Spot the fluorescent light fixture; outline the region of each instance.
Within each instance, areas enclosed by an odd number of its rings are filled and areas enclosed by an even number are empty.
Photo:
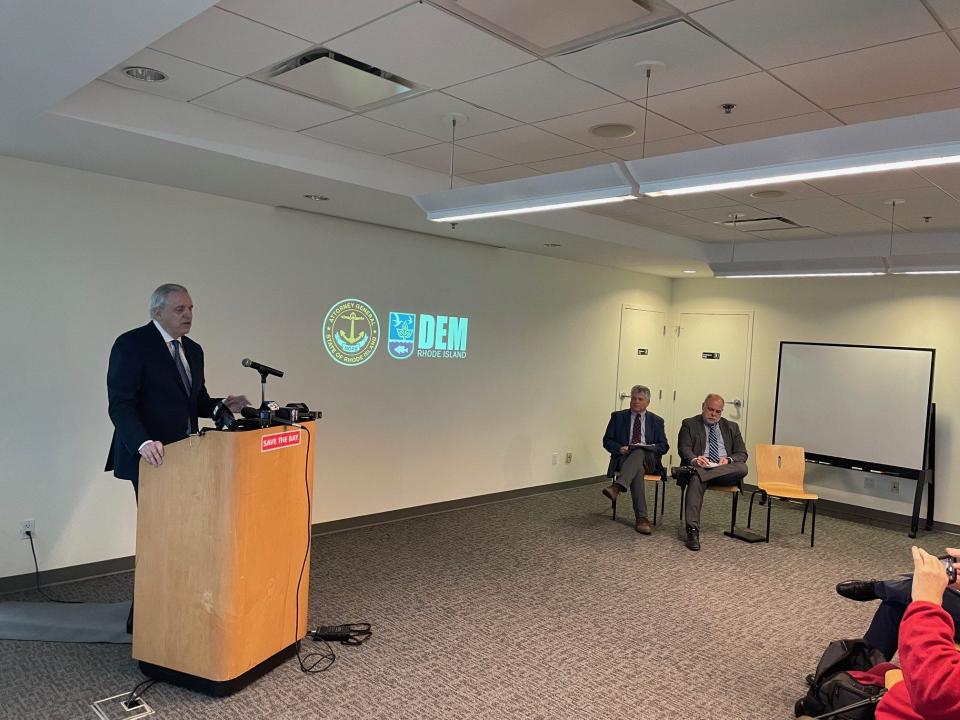
[[[859,174],[960,163],[960,110],[947,110],[827,129],[632,161],[626,164],[642,194],[652,197],[690,194]]]
[[[429,220],[436,222],[451,222],[595,205],[634,199],[638,197],[636,185],[621,163],[611,163],[574,170],[495,183],[460,188],[416,196],[415,200],[426,213]]]
[[[726,278],[788,278],[857,277],[883,275],[887,272],[882,257],[867,257],[865,258],[833,258],[782,260],[745,261],[714,263],[709,263],[715,277]]]
[[[888,271],[892,274],[933,275],[960,274],[960,253],[952,252],[940,252],[917,255],[895,255],[888,259]]]

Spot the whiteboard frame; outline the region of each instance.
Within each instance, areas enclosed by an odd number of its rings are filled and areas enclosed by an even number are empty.
[[[920,479],[923,473],[931,468],[933,464],[930,451],[930,436],[933,402],[933,389],[936,348],[855,344],[806,342],[800,341],[781,341],[778,356],[778,364],[772,437],[772,442],[776,444],[777,421],[780,402],[780,387],[784,345],[795,345],[908,351],[929,353],[930,368],[927,401],[926,421],[924,431],[924,456],[921,468],[912,468],[880,464],[866,459],[832,456],[805,451],[805,461],[818,464],[916,479]]]

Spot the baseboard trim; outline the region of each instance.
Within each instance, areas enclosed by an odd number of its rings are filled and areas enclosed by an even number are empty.
[[[602,475],[481,495],[326,522],[313,524],[311,532],[313,536],[327,535],[359,528],[388,523],[510,500],[527,496],[571,489],[607,480]],[[134,555],[43,571],[40,572],[40,585],[45,587],[130,571],[134,570]],[[0,578],[0,595],[36,588],[35,573],[28,573]]]
[[[841,519],[861,522],[895,530],[902,530],[905,534],[909,533],[911,520],[909,515],[858,506],[822,498],[816,502],[818,514]],[[933,520],[933,531],[938,531],[955,534],[960,534],[960,525]],[[918,534],[925,532],[925,515],[921,515]],[[744,484],[743,489],[744,493],[751,493],[759,488],[755,486]]]

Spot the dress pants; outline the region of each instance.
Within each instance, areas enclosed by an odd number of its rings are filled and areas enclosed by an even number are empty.
[[[635,515],[637,519],[648,517],[647,503],[645,494],[644,467],[644,461],[647,451],[640,449],[632,451],[623,461],[617,482],[624,490],[629,487],[631,494],[632,503]]]
[[[897,579],[877,582],[875,590],[881,602],[864,637],[870,645],[880,650],[889,661],[898,649],[898,637],[900,624],[907,607],[912,600],[912,574]],[[944,594],[942,606],[953,619],[955,628],[960,628],[960,593],[954,588],[948,588]]]

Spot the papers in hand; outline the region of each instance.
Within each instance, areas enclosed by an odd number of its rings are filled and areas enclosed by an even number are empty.
[[[653,444],[641,444],[637,443],[639,444],[634,444],[630,446],[630,450],[640,449],[649,450],[653,450],[657,447]]]

